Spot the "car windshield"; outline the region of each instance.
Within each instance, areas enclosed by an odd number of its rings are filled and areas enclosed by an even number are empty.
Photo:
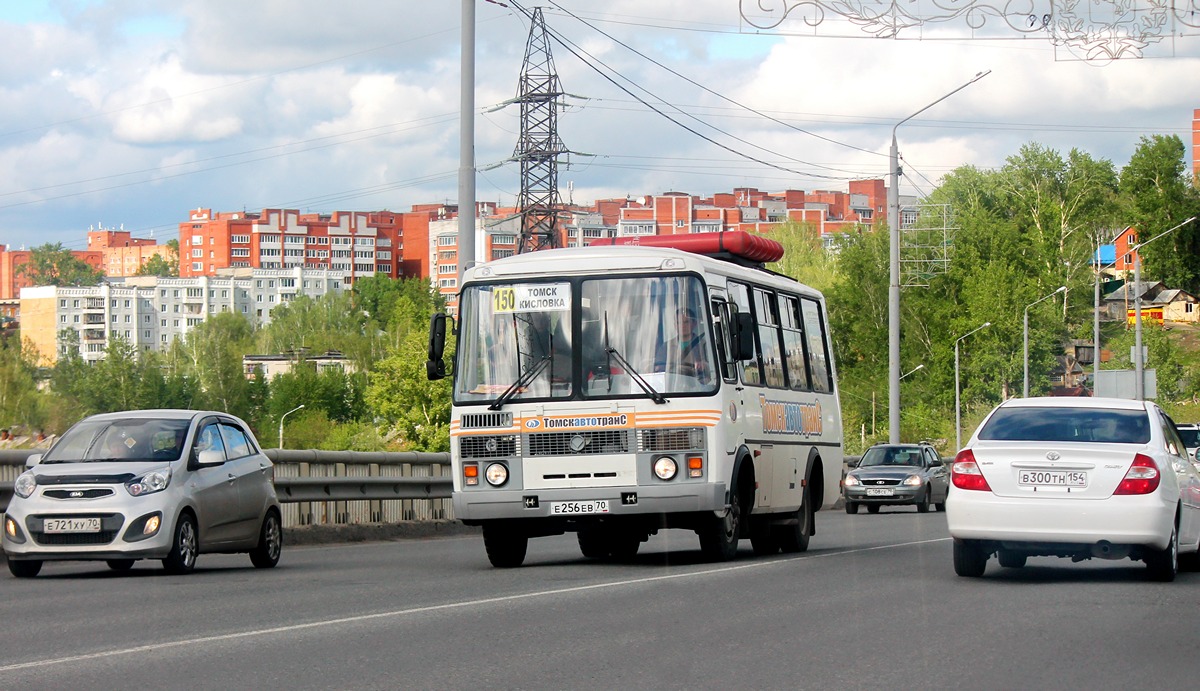
[[[884,466],[921,466],[921,450],[917,447],[872,447],[867,450],[860,461],[860,467]]]
[[[1188,426],[1190,427],[1177,427],[1177,431],[1180,438],[1186,448],[1195,448],[1200,447],[1200,428]]]
[[[1038,406],[1040,407],[1001,407],[988,420],[978,434],[980,440],[1106,443],[1147,443],[1150,439],[1150,421],[1145,410],[1127,410]]]
[[[41,463],[65,463],[111,461],[132,462],[158,462],[180,458],[190,421],[185,419],[167,419],[135,418],[119,420],[84,420],[69,429],[46,454]]]

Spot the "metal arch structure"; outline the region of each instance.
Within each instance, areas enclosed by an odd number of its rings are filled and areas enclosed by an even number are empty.
[[[541,8],[533,8],[531,18],[531,25],[516,100],[520,107],[521,132],[513,158],[520,163],[521,184],[517,205],[522,221],[518,249],[520,253],[559,246],[558,213],[562,207],[558,187],[558,158],[566,152],[557,130],[557,115],[564,95],[555,68]]]
[[[948,204],[939,204],[923,201],[912,207],[901,207],[901,238],[900,259],[901,287],[929,287],[931,278],[948,272],[954,239],[957,229],[952,207]]]
[[[924,29],[937,26],[943,37],[957,27],[963,34],[954,38],[984,39],[1045,37],[1055,48],[1056,59],[1104,62],[1120,59],[1169,56],[1174,54],[1174,42],[1185,36],[1200,36],[1200,0],[738,0],[741,19],[754,32],[814,35],[831,35],[922,40]]]

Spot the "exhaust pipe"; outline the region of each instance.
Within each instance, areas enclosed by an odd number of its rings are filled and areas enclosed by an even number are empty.
[[[1113,560],[1119,560],[1128,558],[1130,551],[1130,547],[1126,545],[1114,545],[1106,540],[1102,540],[1091,547],[1091,555],[1098,558]]]

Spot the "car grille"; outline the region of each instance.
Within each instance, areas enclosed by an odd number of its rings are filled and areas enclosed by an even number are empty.
[[[604,431],[589,431],[535,434],[528,436],[528,456],[592,455],[597,454],[628,453],[630,448],[630,433],[625,430],[608,430]],[[579,437],[584,444],[579,451],[571,449],[571,439]]]
[[[892,486],[898,486],[902,480],[898,479],[870,478],[867,479],[859,478],[862,486],[867,487]]]
[[[124,522],[124,516],[120,514],[91,514],[45,515],[35,515],[26,517],[26,527],[32,538],[38,545],[57,546],[100,545],[112,543],[119,532]],[[98,516],[101,520],[101,531],[94,533],[60,533],[48,534],[43,532],[43,518],[94,518]]]
[[[124,474],[106,475],[70,475],[56,476],[38,474],[37,479],[38,485],[88,484],[123,484],[137,477],[134,473],[122,473]]]
[[[114,495],[113,490],[108,488],[97,488],[99,489],[73,490],[64,490],[58,489],[44,490],[42,495],[50,498],[64,500],[79,500],[100,498]]]

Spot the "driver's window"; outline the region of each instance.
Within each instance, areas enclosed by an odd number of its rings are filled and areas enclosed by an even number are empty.
[[[201,451],[214,450],[220,452],[222,459],[226,457],[224,444],[221,437],[217,423],[209,423],[204,426],[198,434],[194,449],[197,456]]]

